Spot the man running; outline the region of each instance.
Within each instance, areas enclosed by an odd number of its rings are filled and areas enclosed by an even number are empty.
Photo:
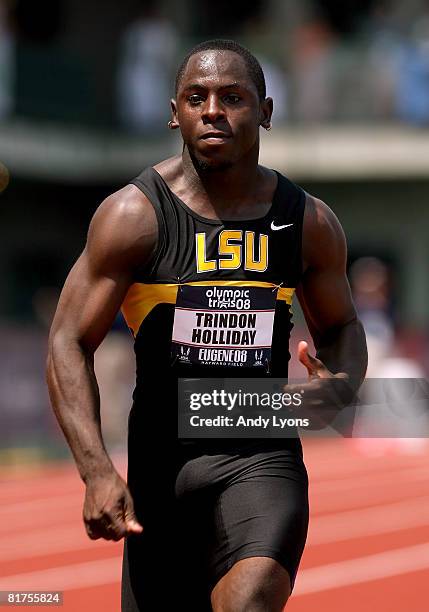
[[[265,612],[282,610],[291,592],[306,539],[308,520],[308,482],[299,439],[179,440],[177,434],[177,380],[181,377],[275,376],[287,379],[292,295],[296,292],[317,350],[317,358],[309,355],[305,341],[300,343],[298,357],[310,374],[305,392],[318,394],[322,379],[342,379],[356,389],[366,373],[365,335],[356,315],[346,275],[346,245],[342,229],[331,209],[277,172],[258,164],[260,127],[270,130],[273,101],[266,95],[263,71],[253,54],[233,41],[213,40],[194,47],[179,66],[169,128],[182,131],[183,152],[150,168],[103,202],[91,220],[86,246],[66,280],[52,327],[49,346],[48,381],[54,411],[68,441],[86,490],[83,514],[88,537],[118,540],[125,536],[122,587],[122,611],[183,609],[198,612]],[[127,483],[119,476],[104,447],[101,433],[99,397],[92,359],[120,308],[135,339],[137,378],[129,420]],[[251,320],[256,332],[233,336],[237,352],[230,350],[232,317],[217,317],[218,311],[243,314],[250,304],[259,317]]]

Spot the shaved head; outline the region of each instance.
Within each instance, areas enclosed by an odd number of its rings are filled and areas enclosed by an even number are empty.
[[[175,83],[175,93],[177,94],[180,84],[190,58],[196,54],[203,54],[204,51],[232,51],[242,58],[246,66],[247,71],[257,90],[260,100],[266,99],[266,87],[264,75],[261,67],[258,61],[250,51],[236,42],[231,40],[215,39],[200,43],[190,50],[181,63],[177,71]]]

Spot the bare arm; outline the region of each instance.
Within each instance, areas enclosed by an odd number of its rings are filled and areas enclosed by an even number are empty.
[[[105,493],[101,494],[104,501],[97,500],[95,505],[107,505],[108,489],[120,488],[121,481],[106,451],[101,434],[99,392],[94,370],[94,353],[109,330],[131,283],[137,266],[143,265],[155,248],[157,237],[156,217],[151,205],[135,186],[127,186],[105,200],[96,212],[91,222],[85,249],[73,267],[65,283],[50,332],[47,368],[47,380],[53,409],[73,454],[81,477],[87,486],[86,515],[87,530],[90,537],[102,537],[124,535],[118,520],[112,521],[118,532],[108,534],[96,529],[96,515],[103,512],[99,508],[95,508],[93,499],[88,500],[88,489],[93,491],[94,483],[109,482]]]
[[[365,376],[367,364],[367,351],[364,330],[356,314],[346,273],[347,250],[344,233],[338,220],[332,211],[323,202],[307,195],[303,235],[303,254],[304,272],[302,281],[297,290],[297,295],[316,349],[316,358],[308,353],[307,343],[303,341],[298,344],[298,358],[308,371],[309,381],[304,387],[304,404],[308,411],[312,428],[323,427],[335,417],[340,409],[349,403],[359,388]]]
[[[361,324],[357,317],[346,273],[347,251],[344,233],[338,220],[332,211],[321,201],[308,195],[304,220],[303,251],[304,267],[305,271],[301,285],[297,289],[297,295],[316,348],[317,358],[333,373],[345,373],[358,386],[364,380],[367,364],[367,355],[365,335]]]

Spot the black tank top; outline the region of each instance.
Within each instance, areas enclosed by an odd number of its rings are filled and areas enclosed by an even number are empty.
[[[122,305],[122,312],[135,340],[137,375],[134,404],[153,404],[169,388],[171,402],[178,377],[257,376],[287,377],[288,371],[292,297],[302,275],[302,233],[305,192],[278,172],[278,182],[270,209],[263,217],[249,220],[213,220],[199,216],[171,191],[159,173],[150,166],[132,181],[149,199],[155,210],[159,228],[158,243],[150,262],[137,273]]]

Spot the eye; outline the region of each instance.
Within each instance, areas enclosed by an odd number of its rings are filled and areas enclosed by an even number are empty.
[[[203,101],[203,97],[201,95],[197,94],[193,94],[189,96],[188,97],[188,101],[189,101],[191,105],[196,105]]]
[[[224,101],[230,104],[236,104],[240,101],[240,97],[238,95],[234,94],[229,94],[225,96],[224,97]]]

